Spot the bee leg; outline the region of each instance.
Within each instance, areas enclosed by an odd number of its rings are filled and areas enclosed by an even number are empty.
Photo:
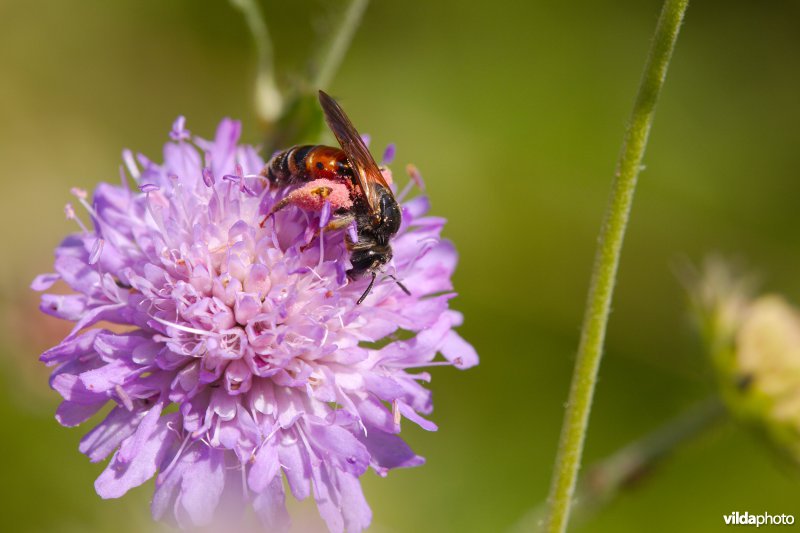
[[[291,198],[285,197],[277,203],[273,205],[272,209],[267,213],[261,221],[259,225],[262,229],[265,225],[267,220],[274,215],[274,214],[292,203]]]
[[[352,224],[355,219],[354,215],[343,215],[332,218],[328,224],[322,228],[318,228],[315,232],[311,240],[301,248],[301,251],[305,251],[311,244],[318,237],[322,231],[334,231],[343,229]]]
[[[320,186],[309,190],[305,187],[295,190],[291,192],[275,204],[265,216],[260,223],[260,227],[264,227],[266,221],[276,213],[288,206],[293,205],[303,208],[313,208],[317,206],[309,204],[309,197],[325,199],[331,194],[331,187]]]
[[[350,225],[355,219],[354,215],[347,214],[349,215],[343,215],[332,218],[327,225],[322,228],[326,231],[334,231],[338,230],[343,229]],[[320,232],[318,230],[317,234]]]
[[[274,205],[262,220],[259,226],[264,227],[268,219],[276,213],[289,205],[293,205],[305,210],[318,211],[323,208],[325,202],[329,203],[332,210],[343,209],[348,209],[353,206],[349,191],[344,183],[323,179],[317,179],[302,186],[292,191]]]

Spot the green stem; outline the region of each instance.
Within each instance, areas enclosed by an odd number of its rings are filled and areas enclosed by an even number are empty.
[[[667,69],[689,0],[666,0],[659,18],[625,138],[609,202],[601,229],[574,372],[561,434],[549,499],[549,514],[547,520],[547,531],[552,533],[566,530],[586,433],[593,395],[599,367],[618,265],[626,227],[629,217],[636,184],[657,100],[666,75]]]
[[[320,52],[313,65],[315,70],[311,77],[311,87],[314,93],[320,89],[326,90],[331,82],[343,59],[368,4],[368,0],[352,0],[342,14],[340,23],[335,26],[335,30],[330,33],[330,39],[321,47]]]
[[[312,68],[307,78],[288,92],[282,115],[268,130],[265,145],[266,153],[297,144],[321,142],[325,131],[325,121],[318,102],[318,89],[327,89],[340,65],[367,6],[369,0],[350,0],[337,19],[327,24],[326,40],[322,42],[311,64]]]
[[[274,69],[273,48],[267,25],[256,0],[230,0],[231,4],[242,12],[256,46],[257,60],[257,71],[255,85],[255,102],[256,112],[259,119],[268,124],[274,122],[281,114],[283,110],[283,99],[277,87]]]
[[[636,484],[683,443],[701,434],[722,419],[726,411],[718,396],[715,395],[693,407],[652,432],[620,449],[611,455],[589,467],[578,483],[574,497],[576,518],[584,520],[614,499],[619,492]],[[518,532],[536,530],[545,514],[547,507],[543,504],[533,509],[523,517],[513,531]]]

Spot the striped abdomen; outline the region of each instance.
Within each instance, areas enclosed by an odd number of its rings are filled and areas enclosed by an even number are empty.
[[[271,158],[261,174],[268,178],[271,183],[281,186],[296,184],[323,178],[330,179],[343,179],[352,180],[352,170],[344,152],[337,148],[320,145],[301,145],[278,153]]]

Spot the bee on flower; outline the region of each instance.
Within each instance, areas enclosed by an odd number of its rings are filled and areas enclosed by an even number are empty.
[[[395,195],[402,220],[391,240],[392,256],[368,277],[352,276],[352,241],[347,227],[330,229],[331,199],[346,207],[349,198],[316,198],[318,205],[296,202],[273,209],[303,184],[277,187],[262,175],[265,163],[253,147],[239,144],[240,123],[223,119],[212,141],[190,136],[181,117],[174,124],[161,164],[125,151],[121,185],[101,183],[92,194],[73,191],[85,214],[70,205],[66,213],[79,227],[56,248],[54,273],[37,276],[31,287],[45,292],[58,282],[71,288],[70,294],[44,293],[40,307],[45,313],[75,323],[70,334],[40,358],[54,369],[49,383],[63,398],[55,416],[64,427],[81,425],[110,403],[111,411],[81,440],[80,449],[93,463],[111,458],[94,485],[101,498],[117,498],[155,476],[152,515],[185,527],[206,525],[219,515],[239,514],[249,501],[266,528],[288,528],[285,487],[299,500],[312,495],[330,531],[361,531],[372,519],[358,479],[370,468],[383,477],[390,469],[422,465],[423,461],[398,435],[403,417],[427,430],[435,430],[426,367],[448,364],[464,370],[479,362],[474,349],[455,332],[463,317],[448,306],[455,294],[450,279],[458,259],[453,245],[439,236],[446,220],[428,215],[429,199],[421,195],[411,198],[415,180]],[[295,193],[310,201],[313,194]],[[338,183],[330,191],[342,195]],[[400,278],[407,291],[397,289]]]

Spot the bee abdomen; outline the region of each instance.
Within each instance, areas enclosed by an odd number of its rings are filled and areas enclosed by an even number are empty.
[[[267,164],[261,174],[269,179],[271,183],[283,186],[303,182],[308,180],[305,162],[308,155],[315,147],[314,145],[303,145],[294,147],[278,153],[273,156]]]

